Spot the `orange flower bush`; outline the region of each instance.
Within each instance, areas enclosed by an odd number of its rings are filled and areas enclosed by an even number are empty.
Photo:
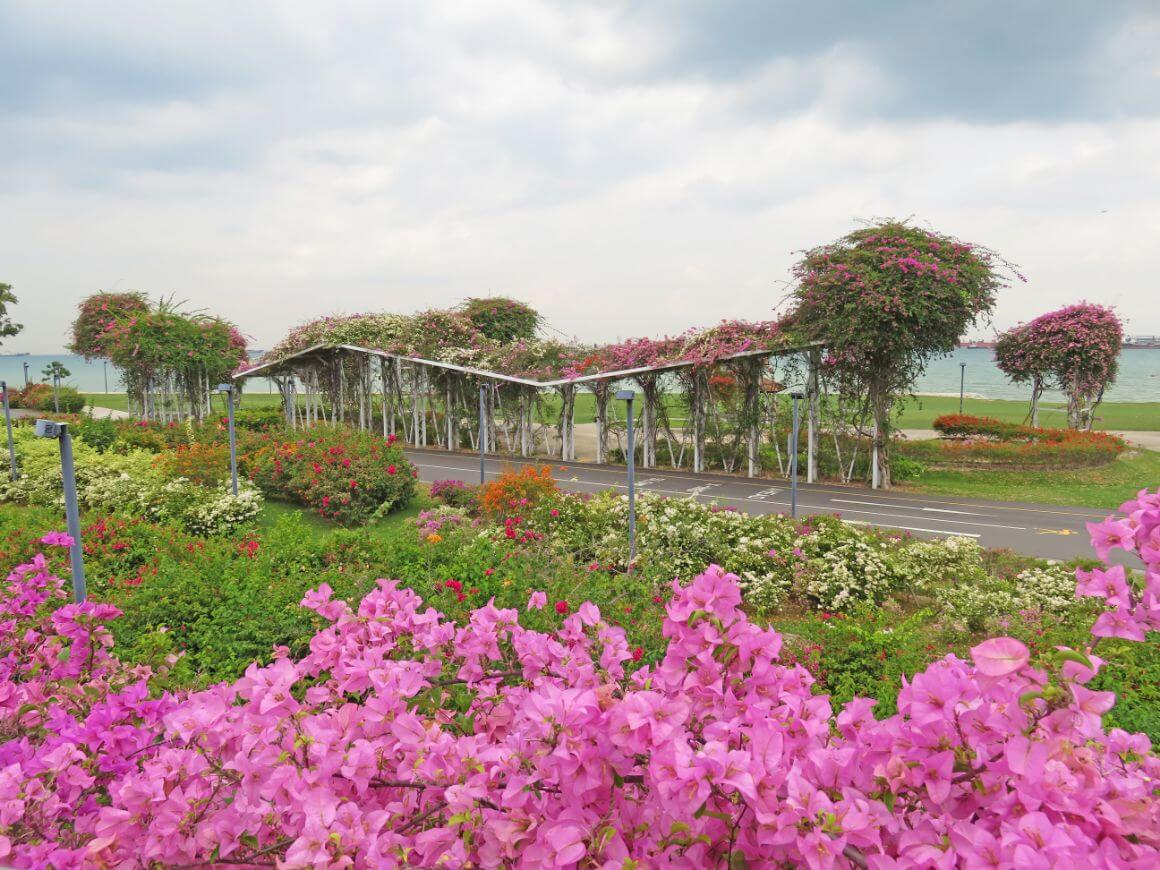
[[[479,491],[479,503],[482,512],[496,517],[518,514],[525,514],[543,498],[558,493],[558,488],[551,474],[550,466],[537,467],[529,465],[517,470],[508,468],[499,478],[483,485]]]

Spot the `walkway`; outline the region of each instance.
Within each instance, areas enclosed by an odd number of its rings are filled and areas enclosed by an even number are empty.
[[[989,548],[1009,548],[1025,554],[1057,559],[1093,556],[1085,523],[1103,519],[1108,512],[1094,509],[962,499],[872,490],[855,486],[799,484],[798,515],[839,514],[850,523],[908,531],[920,537],[966,536]],[[791,485],[783,479],[752,479],[719,474],[694,474],[690,472],[652,469],[637,471],[637,490],[715,503],[752,513],[790,512]],[[485,465],[489,480],[511,467],[550,464],[556,481],[564,490],[582,492],[628,489],[625,467],[488,457]],[[460,479],[470,483],[479,481],[479,456],[435,450],[407,449],[406,454],[419,470],[421,480]]]

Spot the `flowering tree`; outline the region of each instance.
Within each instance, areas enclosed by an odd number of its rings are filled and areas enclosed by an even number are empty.
[[[201,418],[208,412],[210,390],[228,377],[246,358],[246,340],[234,326],[223,319],[200,314],[184,314],[168,301],[152,305],[144,293],[97,293],[83,300],[73,324],[70,349],[88,358],[104,358],[114,363],[121,371],[130,398],[145,419],[176,419],[190,416]]]
[[[281,650],[268,667],[251,666],[239,681],[177,696],[149,697],[149,671],[117,662],[105,623],[118,614],[109,604],[57,606],[64,593],[43,555],[13,570],[0,600],[0,861],[17,866],[236,863],[286,866],[840,866],[1154,866],[1160,856],[1160,763],[1146,736],[1102,727],[1114,696],[1085,687],[1103,665],[1094,648],[1104,636],[1137,640],[1160,628],[1160,494],[1143,491],[1116,517],[1091,527],[1097,551],[1134,550],[1148,566],[1142,584],[1131,583],[1121,566],[1079,573],[1077,592],[1106,601],[1088,650],[1060,650],[1032,664],[1027,647],[1012,638],[992,638],[971,649],[971,662],[948,655],[902,686],[896,715],[876,721],[871,699],[855,699],[837,712],[800,665],[781,665],[779,634],[748,622],[736,578],[712,567],[685,587],[675,583],[664,623],[670,647],[658,665],[637,668],[624,634],[591,605],[556,605],[563,626],[551,635],[523,628],[518,611],[485,605],[457,626],[392,581],[384,581],[353,610],[323,586],[303,599],[323,625],[300,662]],[[548,598],[536,591],[526,606],[542,609]],[[51,535],[45,543],[70,544],[67,536]]]
[[[529,341],[535,338],[536,332],[543,319],[537,311],[524,303],[504,297],[489,297],[485,298],[473,297],[464,301],[461,306],[461,310],[480,332],[492,340],[505,344],[520,340]]]
[[[882,486],[890,487],[888,447],[892,404],[899,393],[909,390],[930,358],[950,352],[965,330],[993,308],[995,293],[1004,284],[999,268],[1006,265],[992,252],[941,234],[892,220],[851,233],[838,241],[810,250],[795,267],[794,307],[786,322],[801,338],[824,341],[830,352],[825,364],[834,374],[860,385],[867,395],[875,425],[875,443]]]
[[[1037,399],[1049,379],[1066,394],[1068,401],[1068,423],[1070,428],[1090,430],[1094,422],[1094,411],[1101,401],[1105,390],[1114,380],[1118,370],[1118,360],[1123,338],[1122,322],[1111,308],[1082,302],[1040,316],[1001,335],[996,348],[996,359],[1000,369],[1017,382],[1032,381],[1032,425],[1037,425]]]
[[[1039,401],[1051,375],[1051,355],[1044,343],[1037,340],[1037,335],[1025,325],[1021,324],[1001,334],[996,343],[994,354],[997,367],[1016,383],[1031,383],[1032,392],[1027,419],[1031,426],[1038,427]]]

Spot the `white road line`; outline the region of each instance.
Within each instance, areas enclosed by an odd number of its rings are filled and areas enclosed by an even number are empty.
[[[1008,525],[959,520],[945,519],[944,522],[980,527],[1008,529],[1026,531],[1028,527],[1019,527]],[[924,520],[928,517],[899,514],[889,514],[855,509],[851,509],[842,513],[849,513],[868,514],[885,518],[886,520],[899,519]],[[825,506],[805,505],[799,503],[798,507],[814,510],[823,511],[827,510]]]
[[[976,512],[928,507],[918,507],[917,505],[901,504],[894,504],[848,499],[842,499],[834,498],[829,500],[834,503],[856,504],[896,509],[920,509],[925,512],[932,512],[950,514],[974,516],[988,516],[988,514]]]
[[[982,535],[975,533],[962,532],[957,530],[941,530],[913,527],[890,525],[888,528],[930,533],[951,536],[962,536],[974,538],[978,538]],[[877,525],[866,521],[847,520],[848,523],[856,525]]]

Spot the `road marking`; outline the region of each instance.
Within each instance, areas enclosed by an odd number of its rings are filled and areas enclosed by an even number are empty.
[[[930,533],[957,537],[962,536],[978,539],[982,535],[975,533],[962,532],[957,530],[939,530],[923,528],[891,525],[886,528]],[[846,522],[855,525],[862,525],[866,526],[879,525],[865,521],[846,520]]]
[[[1078,534],[1077,531],[1070,529],[1049,529],[1037,528],[1036,531],[1040,534],[1051,534],[1065,536]]]
[[[917,508],[917,506],[913,506],[847,499],[840,499],[834,498],[829,501],[836,503],[856,504],[889,508],[894,509],[908,509]],[[920,509],[925,512],[931,512],[960,515],[979,516],[988,516],[984,513],[928,507],[921,507]]]
[[[706,491],[714,488],[718,488],[721,484],[712,483],[693,487],[686,490],[686,492],[694,496],[700,496]]]
[[[636,487],[644,487],[665,482],[665,478],[653,477],[655,478],[646,478],[636,481]]]
[[[748,500],[764,500],[780,493],[784,490],[780,488],[768,488],[748,496]]]
[[[945,522],[972,526],[1027,531],[1027,528],[1008,525],[961,520],[944,519]],[[851,509],[842,513],[858,513],[875,515],[889,520],[896,519],[911,519],[923,520],[927,517],[898,514],[890,514],[873,511]],[[824,506],[799,504],[799,508],[824,512],[830,510]]]
[[[996,511],[1049,514],[1080,518],[1104,519],[1106,514],[1091,509],[1041,508],[999,503],[987,506]],[[920,509],[922,501],[967,507],[979,507],[978,502],[964,502],[919,494],[897,495],[881,494],[877,497],[893,502],[890,507],[905,509]],[[849,494],[854,487],[841,487],[823,484],[802,484],[803,493],[824,496],[828,494]],[[469,454],[418,447],[405,446],[405,451],[433,456],[456,456],[470,462]],[[507,464],[540,466],[551,459],[541,458],[497,457],[488,460]],[[582,466],[588,465],[592,472],[624,476],[623,466],[612,467],[586,463],[577,463]],[[704,479],[705,475],[674,471],[667,473],[670,479],[695,481]],[[744,478],[735,478],[726,482],[742,487],[764,486],[767,481]],[[451,467],[454,471],[469,472],[471,468]],[[921,504],[905,504],[905,502],[918,502]]]

